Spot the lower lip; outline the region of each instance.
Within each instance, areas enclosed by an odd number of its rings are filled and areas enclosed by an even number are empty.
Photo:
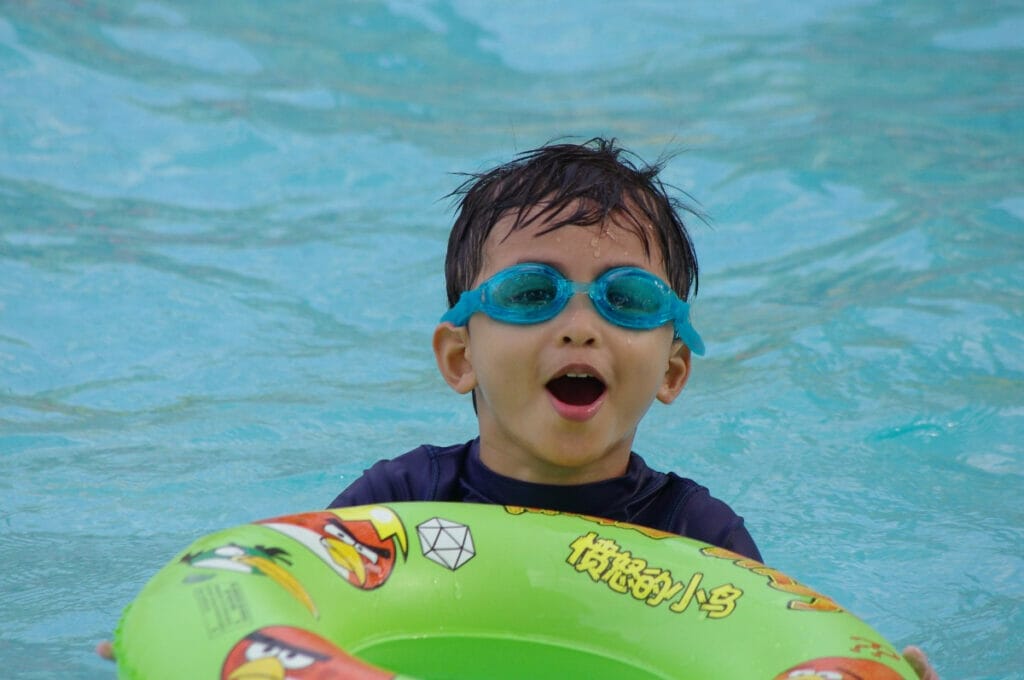
[[[605,399],[604,393],[595,401],[586,405],[573,405],[561,401],[549,392],[548,396],[556,412],[564,419],[577,422],[583,422],[589,420],[595,415],[602,405]]]

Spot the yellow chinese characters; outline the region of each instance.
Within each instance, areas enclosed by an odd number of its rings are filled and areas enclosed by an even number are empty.
[[[801,597],[807,600],[791,600],[788,605],[788,609],[808,611],[835,612],[844,612],[843,608],[830,598],[802,584],[778,570],[768,567],[761,563],[725,549],[713,547],[702,548],[702,554],[714,557],[733,561],[737,566],[766,577],[771,588]]]
[[[694,572],[685,583],[674,579],[670,570],[651,566],[644,559],[635,557],[612,539],[600,538],[596,532],[589,532],[574,540],[570,545],[571,551],[566,562],[578,572],[585,573],[595,582],[603,582],[613,591],[620,594],[627,594],[653,608],[670,601],[669,608],[673,613],[683,613],[695,600],[699,609],[707,618],[718,619],[727,617],[735,610],[737,600],[744,594],[742,590],[729,583],[706,589],[701,586],[704,576],[701,572]]]

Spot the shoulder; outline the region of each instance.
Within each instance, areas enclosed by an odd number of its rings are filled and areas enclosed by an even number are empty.
[[[395,458],[377,461],[335,498],[328,507],[332,508],[385,502],[446,500],[467,456],[472,442],[443,447],[423,445]]]
[[[648,498],[638,510],[635,522],[688,537],[742,554],[760,561],[761,556],[741,517],[725,502],[713,496],[706,487],[694,481],[671,472],[663,473],[646,468],[649,481],[645,486],[648,490]]]
[[[673,486],[679,489],[674,519],[684,530],[683,534],[701,541],[736,552],[748,557],[761,561],[761,555],[746,527],[743,517],[738,514],[725,502],[713,496],[707,488],[689,479],[679,477],[673,473],[667,473]]]

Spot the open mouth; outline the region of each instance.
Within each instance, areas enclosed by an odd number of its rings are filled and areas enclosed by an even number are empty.
[[[599,379],[589,375],[581,374],[568,374],[555,378],[546,384],[546,388],[558,401],[574,406],[587,406],[596,402],[605,391],[605,384]]]

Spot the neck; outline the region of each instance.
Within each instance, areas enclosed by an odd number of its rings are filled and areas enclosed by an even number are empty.
[[[496,444],[481,433],[480,448],[480,460],[491,471],[503,476],[528,483],[564,486],[587,484],[620,477],[627,472],[631,450],[631,438],[629,443],[604,452],[588,452],[580,445],[554,448],[538,454],[525,447],[503,442]]]

